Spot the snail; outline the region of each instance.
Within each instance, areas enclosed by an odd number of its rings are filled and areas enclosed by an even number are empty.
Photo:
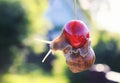
[[[53,51],[59,50],[63,51],[64,55],[66,59],[66,62],[70,70],[74,73],[78,73],[88,69],[89,68],[94,64],[95,58],[95,54],[92,48],[91,49],[91,44],[90,35],[89,31],[86,25],[83,21],[79,20],[72,20],[68,22],[64,25],[61,35],[53,40],[52,42],[47,42],[47,41],[45,42],[50,44],[50,50],[47,54],[42,61],[43,62],[44,62],[48,55]]]

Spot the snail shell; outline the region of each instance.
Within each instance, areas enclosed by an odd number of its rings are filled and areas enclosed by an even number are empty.
[[[88,45],[86,44],[85,48],[74,49],[70,46],[67,46],[63,51],[65,55],[66,58],[66,62],[70,70],[74,73],[78,73],[82,71],[86,70],[91,67],[94,63],[95,59],[95,55],[93,50],[90,46],[86,46]]]

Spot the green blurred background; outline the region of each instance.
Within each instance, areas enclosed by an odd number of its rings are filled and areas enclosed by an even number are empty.
[[[47,40],[51,41],[61,33],[62,28],[67,21],[74,19],[74,8],[73,0],[0,0],[0,83],[120,83],[120,39],[119,18],[118,2],[113,0],[77,0],[77,18],[84,21],[87,25],[90,31],[91,35],[92,47],[94,50],[96,55],[96,59],[95,63],[89,70],[79,73],[75,74],[70,71],[66,65],[65,58],[62,52],[55,52],[55,54],[50,54],[46,61],[43,64],[41,61],[48,51],[50,49],[48,45],[34,39],[40,39]]]

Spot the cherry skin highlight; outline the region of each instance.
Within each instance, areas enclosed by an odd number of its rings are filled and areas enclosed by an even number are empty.
[[[72,20],[70,21],[66,24],[65,25],[63,30],[63,34],[64,33],[66,38],[74,48],[79,48],[83,46],[84,46],[84,45],[86,42],[90,37],[89,32],[87,26],[84,24],[85,23],[79,20]]]

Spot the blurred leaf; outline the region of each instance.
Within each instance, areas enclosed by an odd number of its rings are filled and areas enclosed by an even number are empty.
[[[94,48],[94,49],[96,56],[96,63],[100,63],[109,65],[112,70],[120,72],[119,61],[118,59],[120,59],[119,46],[120,42],[119,44],[120,41],[118,37],[119,36],[120,36],[120,35],[115,36],[117,34],[112,33],[104,32],[106,31],[103,31],[99,32],[99,34],[100,36],[97,44]]]
[[[18,2],[10,2],[7,0],[5,1],[0,1],[0,72],[3,73],[8,70],[9,66],[11,65],[13,61],[13,57],[14,53],[10,50],[13,49],[10,47],[15,46],[17,46],[15,47],[22,48],[23,46],[22,41],[26,36],[27,38],[28,32],[27,33],[28,27],[27,28],[28,23],[28,18],[27,20],[26,15],[23,8],[22,7]]]

